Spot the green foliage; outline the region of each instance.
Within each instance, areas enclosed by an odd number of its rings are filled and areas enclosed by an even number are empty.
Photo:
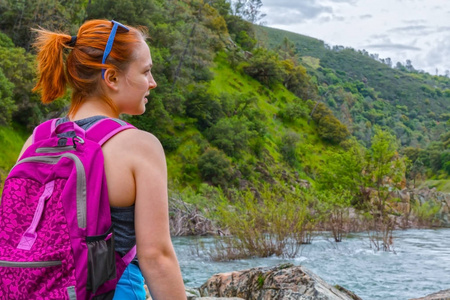
[[[440,210],[440,206],[433,202],[429,201],[422,203],[419,201],[414,201],[412,204],[412,211],[413,213],[417,218],[420,226],[428,226],[432,224],[437,218]]]
[[[251,23],[244,20],[240,17],[235,15],[229,15],[224,17],[227,25],[228,31],[232,39],[239,45],[240,45],[243,50],[250,51],[253,49],[257,41],[255,37],[254,29]]]
[[[349,212],[351,205],[352,196],[352,192],[345,190],[341,189],[337,191],[329,190],[322,190],[317,193],[318,202],[318,206],[321,212],[322,220],[326,224],[328,229],[332,232],[335,242],[341,242],[346,231],[346,225],[350,223]]]
[[[445,171],[450,175],[450,149],[443,152],[442,151],[441,158],[441,163],[443,167],[441,168]]]
[[[296,149],[297,145],[300,140],[300,138],[298,134],[294,132],[290,131],[285,134],[282,138],[279,146],[279,150],[282,155],[284,160],[291,166],[294,167],[298,167],[299,161]]]
[[[15,45],[30,50],[32,35],[30,28],[36,28],[40,27],[52,30],[68,31],[74,33],[77,28],[81,23],[85,16],[84,6],[86,1],[78,0],[50,0],[28,1],[22,0],[18,1],[12,0],[6,0],[0,3],[0,29],[12,39]]]
[[[264,48],[258,48],[253,54],[253,56],[249,59],[248,63],[243,64],[242,68],[245,73],[259,81],[261,83],[268,86],[273,86],[278,83],[282,80],[282,68],[278,58],[278,56],[275,52],[269,51]]]
[[[50,113],[58,115],[64,108],[68,100],[57,101],[47,106],[40,104],[39,96],[31,92],[36,80],[35,67],[35,57],[31,54],[26,52],[24,48],[14,47],[10,48],[0,47],[0,68],[5,76],[14,86],[12,98],[17,109],[12,118],[17,122],[32,128],[44,119]]]
[[[223,113],[221,105],[218,99],[213,94],[208,91],[208,86],[203,84],[201,85],[195,85],[190,93],[189,92],[186,98],[186,115],[193,118],[197,119],[199,129],[204,130],[212,126],[217,123],[220,118],[223,117]]]
[[[306,228],[308,226],[311,215],[308,209],[310,202],[309,197],[302,192],[289,192],[279,187],[269,188],[265,187],[257,194],[247,190],[236,194],[235,205],[231,206],[227,200],[223,199],[218,207],[217,216],[223,226],[229,229],[232,236],[221,240],[222,247],[216,248],[218,252],[232,248],[232,257],[215,252],[215,258],[230,259],[249,257],[268,257],[274,255],[284,257],[294,257],[300,249],[301,244],[305,242]]]
[[[1,32],[0,33],[0,47],[11,48],[15,47],[14,46],[14,44],[10,38],[5,34]]]
[[[9,125],[12,119],[12,114],[17,108],[12,98],[13,94],[14,84],[9,81],[4,75],[0,67],[0,125]]]
[[[354,140],[350,140],[348,147],[344,150],[338,152],[332,153],[321,167],[320,174],[317,180],[320,189],[334,191],[339,195],[348,192],[353,196],[353,203],[359,203],[361,196],[361,189],[364,185],[364,181],[362,174],[366,164],[365,157],[365,150]]]
[[[226,187],[232,185],[231,178],[232,180],[232,171],[231,162],[227,156],[221,151],[214,148],[210,148],[205,151],[199,158],[198,163],[198,168],[202,176],[203,180],[210,182],[215,185]]]
[[[367,164],[365,170],[366,174],[365,179],[365,186],[375,189],[377,191],[376,200],[376,205],[377,213],[380,213],[383,218],[386,212],[386,204],[389,194],[392,189],[399,189],[401,186],[405,172],[405,162],[403,158],[399,157],[397,150],[397,146],[395,137],[389,133],[376,128],[375,130],[375,134],[372,140],[372,145],[367,154]]]
[[[282,82],[285,87],[290,91],[300,98],[305,100],[310,99],[316,99],[316,89],[313,85],[307,72],[306,68],[301,65],[297,65],[293,58],[285,59],[286,60],[281,61],[282,73]]]
[[[312,113],[312,118],[318,125],[318,133],[323,139],[335,144],[337,144],[345,140],[350,134],[346,126],[339,121],[333,114],[331,110],[322,103],[318,103]]]
[[[239,156],[239,152],[243,151],[248,149],[248,143],[251,138],[255,136],[255,132],[250,130],[248,123],[250,122],[245,118],[240,118],[236,116],[232,116],[234,117],[221,119],[205,133],[206,135],[213,145],[224,151],[227,155],[232,156]]]
[[[308,110],[303,104],[298,101],[293,102],[295,103],[287,103],[286,106],[279,111],[278,115],[283,121],[288,122],[292,122],[300,118],[305,118],[308,114]]]
[[[150,0],[127,0],[117,1],[98,0],[94,1],[89,1],[89,5],[86,10],[88,19],[103,19],[114,20],[131,25],[139,25],[148,26],[152,25],[149,16],[156,13],[154,12],[158,10],[157,2]]]
[[[327,115],[320,119],[318,129],[319,135],[324,139],[332,143],[337,144],[345,140],[350,134],[348,131],[347,127],[343,124],[336,118],[332,115]]]
[[[13,167],[17,160],[21,149],[27,137],[26,133],[24,133],[22,128],[13,127],[8,127],[0,126],[0,143],[2,151],[0,157],[0,195],[2,190],[3,182],[10,169]]]

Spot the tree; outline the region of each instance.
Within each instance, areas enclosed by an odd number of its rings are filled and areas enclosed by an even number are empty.
[[[319,125],[318,132],[321,137],[329,142],[337,144],[345,140],[350,134],[346,126],[339,121],[333,114],[331,110],[324,104],[320,102],[318,102],[311,112],[312,119]]]
[[[199,157],[198,164],[198,168],[200,172],[203,179],[210,182],[215,185],[219,185],[223,187],[228,187],[232,178],[232,171],[231,162],[229,158],[221,151],[217,149],[213,148],[209,148]]]
[[[85,17],[84,12],[84,6],[87,1],[79,0],[41,0],[29,1],[21,0],[17,1],[13,0],[5,0],[3,5],[0,4],[0,29],[9,36],[11,37],[15,45],[23,47],[28,50],[30,49],[32,35],[30,28],[42,27],[49,30],[61,31],[75,33]]]
[[[67,104],[67,97],[62,101],[56,101],[47,106],[41,105],[39,95],[31,92],[36,80],[35,67],[35,57],[31,54],[26,52],[24,48],[14,47],[8,48],[0,47],[0,68],[7,79],[14,84],[14,88],[12,98],[17,108],[13,116],[14,120],[30,128],[34,127],[44,119],[52,116],[47,116],[52,112],[61,112]]]
[[[365,187],[371,192],[366,195],[370,198],[368,204],[373,203],[373,205],[369,205],[369,214],[367,214],[369,227],[369,235],[371,243],[377,250],[382,249],[390,252],[393,241],[393,237],[392,233],[395,226],[392,218],[388,215],[392,213],[391,206],[388,200],[392,191],[400,189],[404,181],[405,173],[405,160],[398,155],[397,150],[397,141],[393,135],[376,127],[374,136],[371,140],[372,144],[367,154],[366,161],[366,165],[363,171],[365,183]]]
[[[270,86],[282,81],[282,70],[281,65],[279,61],[278,56],[275,52],[267,50],[263,48],[259,48],[254,52],[253,56],[243,67],[244,72],[250,76],[254,78],[263,84]]]
[[[267,15],[261,13],[262,1],[260,0],[236,0],[235,2],[234,0],[234,5],[233,10],[234,14],[240,16],[246,20],[254,24],[255,24]]]
[[[300,140],[300,139],[299,135],[295,132],[291,131],[289,131],[282,137],[281,142],[279,146],[279,150],[282,155],[284,160],[291,166],[293,167],[297,167],[299,162],[297,153],[296,149],[297,145]]]
[[[377,192],[377,205],[378,211],[383,218],[386,214],[386,201],[391,190],[400,188],[405,172],[405,167],[404,160],[400,158],[397,152],[397,142],[394,136],[386,131],[382,131],[380,128],[376,128],[374,137],[372,139],[372,144],[368,154],[366,171],[368,176],[365,177],[368,179],[367,186],[375,188]]]
[[[14,103],[12,96],[13,94],[14,84],[9,81],[5,76],[0,67],[0,125],[9,125],[12,119],[12,113],[18,108]]]
[[[340,122],[337,118],[332,115],[328,115],[321,118],[319,123],[318,132],[323,139],[328,141],[334,144],[337,144],[345,140],[350,134],[346,126]]]
[[[255,136],[255,132],[249,130],[248,122],[245,117],[241,118],[234,116],[231,118],[223,118],[218,121],[214,126],[207,130],[206,135],[213,145],[224,151],[227,155],[232,156],[238,157],[240,151],[247,149],[249,144],[249,140]]]
[[[199,129],[203,131],[209,128],[218,122],[224,115],[219,101],[215,95],[208,91],[208,85],[202,84],[198,84],[192,87],[192,91],[187,94],[186,101],[186,115],[193,118],[197,119],[197,124]]]

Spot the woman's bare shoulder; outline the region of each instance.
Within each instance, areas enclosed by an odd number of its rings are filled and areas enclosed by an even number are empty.
[[[125,153],[140,156],[151,157],[155,156],[161,157],[161,154],[164,158],[164,151],[162,146],[160,142],[157,137],[150,133],[142,130],[136,129],[128,129],[118,134],[111,139],[111,141],[107,142],[106,147],[111,146],[120,151],[124,151]]]

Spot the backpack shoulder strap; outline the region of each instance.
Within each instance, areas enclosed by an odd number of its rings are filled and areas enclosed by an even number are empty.
[[[33,143],[50,138],[50,137],[52,133],[55,129],[56,127],[56,123],[58,119],[51,119],[41,124],[36,127],[35,128],[32,135],[32,143]]]
[[[134,126],[122,120],[113,118],[106,118],[101,120],[96,123],[86,131],[86,138],[92,141],[96,142],[101,146],[112,137],[118,133],[124,130],[129,129],[135,129]]]

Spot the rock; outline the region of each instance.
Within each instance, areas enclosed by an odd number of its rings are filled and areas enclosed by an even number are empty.
[[[180,199],[173,197],[169,198],[169,220],[170,230],[171,236],[185,236],[194,235],[198,236],[205,235],[215,235],[219,233],[220,229],[215,225],[213,221],[205,217],[194,205],[184,202]]]
[[[327,300],[361,300],[358,296],[342,288],[340,289],[332,286],[319,277],[303,267],[290,264],[285,264],[270,268],[254,268],[246,270],[227,273],[216,274],[200,287],[200,292],[203,297],[239,297],[250,300],[276,300],[280,299],[287,300],[295,300],[293,299],[306,300],[320,299]]]
[[[421,298],[409,299],[412,300],[450,300],[450,289],[446,290],[445,290],[435,293],[429,295]]]
[[[185,287],[186,294],[187,298],[187,300],[195,300],[200,298],[201,296],[199,290],[195,288]]]

